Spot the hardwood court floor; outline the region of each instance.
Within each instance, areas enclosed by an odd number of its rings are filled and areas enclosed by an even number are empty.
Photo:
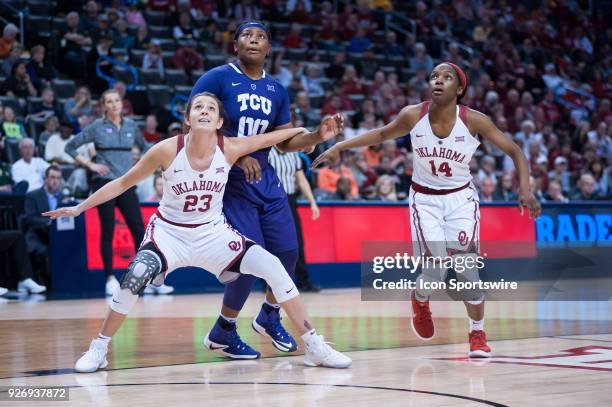
[[[257,313],[262,295],[254,294],[244,310],[238,326],[243,339],[261,351],[265,359],[254,361],[225,361],[203,348],[202,339],[215,320],[221,299],[218,294],[165,297],[148,297],[140,301],[112,342],[108,370],[92,374],[73,374],[72,367],[98,330],[107,306],[103,299],[0,304],[0,386],[15,385],[70,386],[70,403],[54,402],[54,406],[69,405],[205,405],[212,401],[227,406],[344,406],[348,403],[359,406],[385,405],[434,406],[515,405],[523,406],[612,405],[612,307],[612,302],[491,302],[487,304],[486,330],[495,356],[490,362],[466,361],[467,323],[462,305],[450,302],[432,303],[437,336],[429,342],[419,341],[410,330],[408,302],[361,302],[359,290],[327,290],[319,294],[306,294],[304,299],[317,329],[340,350],[348,352],[355,362],[349,370],[338,370],[304,367],[301,356],[284,357],[250,329],[250,319]]]

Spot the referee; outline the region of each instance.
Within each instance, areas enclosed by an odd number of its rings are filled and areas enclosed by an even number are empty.
[[[298,257],[295,270],[296,280],[296,284],[299,290],[303,292],[318,292],[320,288],[312,284],[309,277],[304,257],[304,246],[301,223],[297,210],[297,199],[301,192],[309,202],[312,213],[312,219],[316,220],[320,214],[319,209],[315,200],[310,186],[304,174],[302,162],[297,152],[282,152],[275,147],[273,147],[270,152],[268,159],[269,163],[273,166],[287,194],[294,221],[296,231],[298,240]]]

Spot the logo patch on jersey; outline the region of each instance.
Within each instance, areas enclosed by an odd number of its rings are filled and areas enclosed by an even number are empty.
[[[256,90],[256,85],[255,84],[251,84],[251,86],[252,90]]]
[[[423,137],[426,135],[424,134],[416,134],[417,139],[418,138]]]
[[[468,237],[466,232],[464,231],[460,231],[458,235],[458,240],[461,246],[466,246],[468,242]]]
[[[242,245],[240,241],[230,241],[228,244],[229,249],[233,251],[240,251]]]
[[[174,173],[177,173],[183,171],[182,169],[174,169]]]
[[[231,84],[233,87],[237,86],[241,84],[241,82],[236,83],[232,82]]]
[[[224,173],[224,167],[220,167],[216,168],[216,174],[223,173]]]
[[[275,92],[275,88],[274,85],[269,85],[268,83],[267,88],[267,90],[273,92]]]
[[[458,136],[456,137],[455,138],[455,142],[463,142],[465,141],[465,137],[463,136]]]

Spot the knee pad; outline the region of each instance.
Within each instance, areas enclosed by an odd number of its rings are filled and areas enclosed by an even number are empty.
[[[136,303],[138,299],[138,295],[134,294],[128,289],[121,288],[121,289],[115,291],[110,304],[110,308],[114,311],[124,315],[128,314]]]
[[[142,291],[149,282],[162,272],[162,262],[158,254],[151,250],[139,250],[128,266],[128,270],[123,277],[120,285],[121,289],[128,289],[132,294],[137,295]]]
[[[285,302],[299,295],[298,289],[278,258],[267,251],[260,246],[254,245],[247,250],[244,255],[240,267],[240,272],[244,274],[249,274],[264,279],[273,291],[274,295],[279,303]]]
[[[479,269],[476,262],[477,253],[461,253],[452,255],[453,259],[455,277],[458,282],[476,282],[480,281]],[[483,290],[477,287],[469,289],[464,289],[459,292],[458,290],[447,290],[447,294],[453,299],[459,301],[465,301],[471,304],[476,305],[481,304],[485,297],[485,294]]]

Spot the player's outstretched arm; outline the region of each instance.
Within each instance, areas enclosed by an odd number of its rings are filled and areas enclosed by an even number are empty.
[[[497,128],[490,118],[482,113],[469,109],[467,117],[468,126],[472,134],[479,134],[489,140],[506,154],[510,156],[516,168],[519,179],[519,206],[522,216],[523,212],[523,207],[528,207],[530,218],[537,218],[541,213],[541,206],[539,202],[531,192],[529,186],[529,164],[524,154],[519,146],[510,139],[505,136],[502,131]]]
[[[419,117],[420,109],[420,105],[413,105],[403,108],[393,121],[382,127],[371,130],[351,139],[336,144],[315,159],[311,167],[314,168],[325,162],[330,162],[335,165],[339,160],[341,151],[353,148],[362,147],[378,144],[386,140],[398,138],[407,135],[417,122]]]
[[[324,142],[334,137],[341,132],[344,125],[344,118],[342,114],[338,113],[322,120],[319,126],[312,132],[304,133],[283,141],[277,145],[278,149],[284,152],[301,151],[306,151],[313,150],[316,145]],[[292,124],[288,124],[278,128],[290,128]],[[336,128],[340,125],[340,129]]]
[[[51,211],[44,212],[42,215],[55,219],[59,217],[73,217],[78,216],[86,210],[97,206],[118,196],[151,174],[159,167],[165,165],[164,157],[168,156],[168,140],[154,146],[127,172],[122,176],[108,183],[78,205],[70,207],[64,207]]]
[[[246,137],[226,137],[224,142],[225,146],[224,150],[227,161],[231,164],[235,163],[240,157],[245,156],[255,151],[275,145],[287,139],[295,136],[299,134],[308,132],[308,130],[304,128],[287,128],[257,135]]]

